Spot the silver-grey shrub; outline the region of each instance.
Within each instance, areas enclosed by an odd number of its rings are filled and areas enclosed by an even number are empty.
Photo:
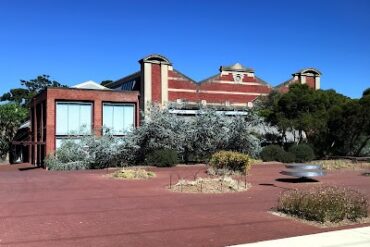
[[[44,161],[49,170],[80,170],[88,168],[88,163],[86,159],[86,152],[82,148],[80,144],[73,141],[68,140],[64,141],[60,148],[53,154],[48,156]]]
[[[171,113],[170,109],[154,105],[144,114],[143,120],[140,127],[133,130],[124,137],[119,139],[110,135],[106,135],[99,137],[86,135],[81,138],[79,142],[67,141],[57,150],[55,154],[46,159],[46,163],[51,170],[102,168],[116,166],[143,164],[147,156],[157,150],[164,149],[168,149],[176,151],[181,159],[185,162],[192,161],[205,161],[215,152],[219,150],[228,150],[242,152],[254,157],[260,152],[260,140],[259,135],[253,132],[253,127],[257,124],[258,119],[252,110],[246,116],[227,116],[223,113],[210,109],[200,109],[194,116],[188,117],[181,116]]]
[[[154,105],[146,112],[141,126],[126,136],[124,143],[120,148],[122,160],[126,161],[130,164],[135,164],[142,163],[147,155],[156,150],[161,149],[169,149],[177,151],[179,155],[185,162],[190,161],[203,161],[216,151],[225,149],[247,153],[254,157],[260,152],[260,140],[257,134],[252,131],[252,127],[257,124],[256,115],[251,111],[245,116],[229,116],[211,109],[201,109],[193,116],[189,117],[185,117],[174,114],[167,108],[162,108]]]
[[[110,135],[98,136],[83,136],[77,140],[67,140],[62,143],[61,147],[58,148],[55,153],[49,156],[44,160],[49,170],[70,170],[93,169],[120,166],[121,162],[119,155],[119,150],[120,140]]]

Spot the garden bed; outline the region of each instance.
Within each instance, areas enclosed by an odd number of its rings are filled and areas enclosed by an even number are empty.
[[[169,189],[174,192],[193,193],[228,193],[239,192],[248,190],[251,186],[251,184],[226,176],[228,177],[214,177],[198,178],[194,180],[186,180],[182,179],[178,181],[175,185],[170,185]]]
[[[108,176],[116,179],[131,180],[137,180],[148,179],[152,178],[156,176],[154,172],[145,170],[146,169],[140,168],[123,168],[108,175]]]
[[[356,221],[352,221],[347,219],[339,222],[322,222],[324,223],[314,221],[306,220],[301,218],[276,211],[270,211],[270,213],[276,216],[287,218],[298,222],[314,226],[320,228],[333,228],[338,227],[355,225],[362,224],[370,224],[370,217],[362,218]]]
[[[311,222],[315,225],[326,227],[332,227],[353,224],[357,224],[362,222],[369,223],[369,204],[367,198],[367,196],[356,190],[343,187],[333,186],[318,186],[306,189],[296,189],[285,191],[280,195],[276,209],[275,209],[278,215],[287,217],[287,216],[295,218],[305,222]]]

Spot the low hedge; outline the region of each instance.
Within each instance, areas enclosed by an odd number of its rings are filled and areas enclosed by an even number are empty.
[[[295,155],[292,153],[284,151],[280,146],[276,145],[268,145],[270,146],[265,146],[262,150],[260,154],[262,160],[266,162],[267,161],[276,161],[286,163],[290,163],[295,161]]]
[[[294,145],[289,148],[289,152],[293,154],[295,157],[295,162],[303,162],[312,161],[315,157],[313,149],[307,144],[297,144],[299,145]]]
[[[213,154],[209,162],[209,164],[212,168],[217,169],[224,169],[228,170],[246,172],[250,169],[251,165],[250,159],[248,155],[242,153],[230,151],[220,151]]]
[[[308,190],[290,190],[285,192],[279,197],[277,209],[278,211],[304,219],[323,223],[326,222],[339,222],[346,219],[353,221],[355,221],[361,218],[368,216],[368,202],[366,196],[354,190],[332,186],[328,186],[326,187],[318,187]]]
[[[145,162],[148,165],[153,165],[159,167],[171,167],[175,166],[178,162],[178,158],[177,153],[175,150],[167,149],[160,149],[152,152],[147,155]]]

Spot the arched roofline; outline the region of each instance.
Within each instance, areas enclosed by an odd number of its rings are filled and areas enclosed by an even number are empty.
[[[172,65],[171,61],[167,58],[166,57],[159,54],[151,54],[139,60],[139,63],[158,63]]]
[[[293,76],[296,75],[303,74],[312,73],[316,75],[321,76],[322,74],[318,69],[310,67],[311,68],[306,68],[302,69],[297,72],[293,74]]]

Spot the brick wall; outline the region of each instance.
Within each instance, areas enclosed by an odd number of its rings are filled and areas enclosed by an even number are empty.
[[[152,64],[152,101],[158,103],[162,102],[161,101],[161,65],[157,64]]]

